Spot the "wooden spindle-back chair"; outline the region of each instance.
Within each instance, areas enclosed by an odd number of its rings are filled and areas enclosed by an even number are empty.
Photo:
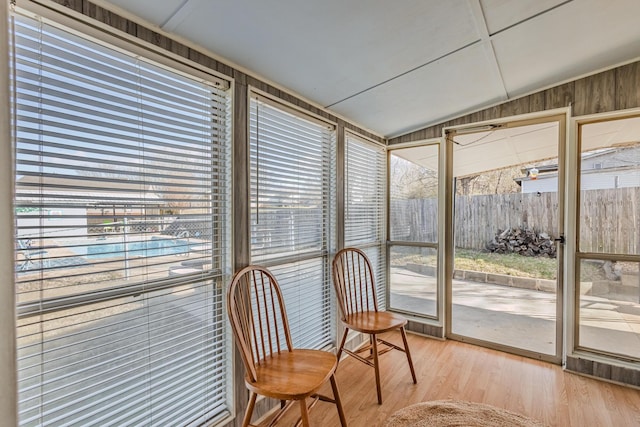
[[[265,268],[257,266],[248,266],[235,274],[227,292],[228,313],[234,336],[246,370],[245,383],[250,392],[250,397],[242,425],[249,427],[257,396],[261,395],[277,399],[282,402],[280,411],[273,419],[271,425],[275,424],[293,403],[299,402],[301,415],[299,423],[309,427],[309,410],[319,400],[335,403],[343,427],[347,425],[345,419],[334,374],[337,367],[337,357],[331,353],[319,350],[294,349],[292,343],[283,297],[277,281],[270,271]],[[330,398],[316,393],[327,381],[331,382],[334,397]],[[313,399],[308,407],[306,400],[309,396]]]
[[[358,360],[374,368],[376,383],[378,403],[382,405],[382,397],[380,381],[380,374],[379,355],[393,349],[405,352],[414,384],[417,383],[416,377],[407,341],[405,327],[407,320],[402,316],[397,314],[379,310],[377,301],[374,274],[369,260],[364,252],[356,248],[344,248],[337,253],[333,261],[333,281],[341,312],[341,320],[345,328],[337,356],[339,361],[343,351]],[[349,330],[353,330],[370,335],[369,345],[354,351],[344,348]],[[405,347],[398,346],[378,337],[378,335],[393,330],[399,330]],[[369,357],[359,355],[364,351],[369,351]],[[377,348],[379,343],[384,345],[382,349]]]

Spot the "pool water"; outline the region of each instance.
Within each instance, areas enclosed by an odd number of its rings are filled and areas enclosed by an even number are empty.
[[[152,237],[152,240],[127,242],[127,257],[148,257],[185,254],[189,252],[191,244],[187,240],[181,239],[169,239]],[[125,244],[122,242],[110,242],[97,240],[92,244],[85,246],[75,248],[81,250],[83,255],[89,259],[106,258],[125,258]]]

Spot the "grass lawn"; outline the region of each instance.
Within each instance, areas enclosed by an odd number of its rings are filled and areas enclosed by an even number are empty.
[[[515,276],[548,279],[555,279],[557,271],[557,262],[555,258],[537,257],[527,257],[516,254],[501,254],[462,249],[456,249],[455,256],[455,269],[477,271]]]
[[[523,277],[555,280],[557,273],[557,262],[556,258],[536,257],[528,257],[515,254],[500,254],[474,250],[456,248],[454,269],[509,275],[516,277]],[[437,262],[435,255],[420,256],[410,252],[404,253],[396,248],[391,257],[391,267],[402,267],[407,264],[413,263],[423,265],[436,266]],[[581,268],[581,276],[590,278],[591,280],[604,277],[604,273],[601,267],[593,263],[584,263]]]

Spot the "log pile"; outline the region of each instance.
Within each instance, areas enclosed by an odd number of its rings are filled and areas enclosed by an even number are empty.
[[[508,253],[516,253],[525,256],[533,257],[540,256],[554,258],[556,257],[556,246],[553,237],[546,233],[538,232],[532,229],[519,227],[514,227],[506,230],[498,230],[498,232],[491,242],[487,245],[487,249],[491,252],[503,254]]]

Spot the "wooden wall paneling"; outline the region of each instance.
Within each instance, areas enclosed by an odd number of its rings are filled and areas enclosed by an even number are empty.
[[[336,131],[336,210],[336,230],[344,231],[345,227],[345,174],[346,170],[345,166],[346,148],[345,127],[343,121],[339,121]],[[339,250],[343,248],[345,243],[344,236],[344,232],[338,232],[336,235],[336,250]]]
[[[539,112],[545,110],[545,97],[544,92],[538,92],[527,97],[529,101],[529,112]]]
[[[476,122],[480,122],[484,120],[483,113],[482,111],[477,111],[479,112],[472,113],[470,116],[470,122],[472,123]]]
[[[234,79],[236,84],[241,84],[239,85],[247,86],[247,75],[244,73],[240,71],[234,69],[232,75]],[[246,102],[246,98],[245,100],[241,100],[241,101]],[[236,101],[234,100],[234,102],[238,102]]]
[[[634,385],[637,387],[640,387],[640,370],[633,370],[625,367],[615,366],[611,366],[610,371],[610,377],[607,377],[615,382],[620,383]]]
[[[217,71],[227,76],[233,77],[236,72],[236,70],[232,67],[222,62],[218,61],[216,61],[217,67]]]
[[[233,68],[214,59],[202,53],[195,49],[189,48],[189,53],[187,58],[196,63],[205,67],[216,71],[223,74],[231,77],[233,74]]]
[[[233,120],[232,185],[232,222],[233,267],[235,271],[250,264],[250,226],[249,222],[250,208],[248,201],[249,189],[248,152],[249,146],[248,137],[248,92],[245,75],[241,73],[237,73],[234,83],[233,106]],[[244,384],[244,365],[239,351],[236,347],[233,353],[235,369],[233,373],[235,412],[235,418],[231,425],[240,427],[244,413],[248,404],[249,394]]]
[[[427,128],[427,129],[417,131],[412,134],[415,135],[415,140],[421,140],[432,138],[435,133],[435,129],[431,128]],[[411,136],[412,135],[408,135],[408,138],[402,138],[402,142],[409,142],[413,140],[414,140]]]
[[[616,110],[622,110],[632,108],[640,107],[640,61],[617,68],[616,71]]]
[[[435,338],[442,339],[444,338],[444,330],[442,326],[428,324],[420,322],[409,320],[406,326],[406,329],[413,332]]]
[[[163,40],[167,38],[160,34],[154,31],[142,26],[137,26],[136,31],[136,37],[142,40],[157,46],[161,47],[166,50],[170,50],[162,46]]]
[[[442,137],[444,126],[441,125],[439,126],[432,127],[430,131],[426,132],[424,138],[422,139],[427,139],[438,138]]]
[[[594,362],[593,367],[593,374],[598,377],[605,378],[611,378],[611,365],[604,363]]]
[[[264,92],[267,92],[268,90],[269,85],[268,85],[262,81],[255,78],[255,77],[248,75],[246,79],[247,85]]]
[[[420,334],[424,334],[424,324],[420,322],[417,322],[410,320],[407,322],[406,329],[407,331],[411,331]]]
[[[497,109],[495,111],[495,116],[491,118],[494,119],[499,119],[499,118],[512,116],[516,114],[515,112],[517,108],[514,104],[513,100],[510,101],[506,102],[499,105]]]
[[[419,138],[416,134],[418,133],[412,133],[410,134],[406,134],[399,137],[389,139],[388,142],[389,145],[410,142],[415,135],[415,140],[419,140]],[[425,130],[421,130],[420,133],[426,133]]]
[[[249,223],[250,211],[248,200],[249,188],[249,181],[248,160],[249,156],[248,113],[248,90],[245,84],[235,81],[234,88],[234,100],[233,107],[234,111],[233,142],[233,226],[234,269],[237,270],[249,265],[250,259],[249,237],[250,231]]]
[[[63,6],[71,9],[76,11],[83,14],[83,10],[86,2],[83,0],[53,0],[57,3]]]
[[[340,120],[340,124],[341,122],[345,129],[349,129],[364,136],[380,143],[385,144],[386,140],[377,135],[373,134],[370,132],[362,130],[355,126],[343,120]]]
[[[304,109],[308,111],[313,114],[317,114],[314,107],[307,109],[308,105],[306,103],[292,95],[280,89],[277,89],[276,96],[284,101],[296,106],[301,109]]]
[[[99,6],[85,0],[81,11],[80,12],[96,20],[133,36],[137,36],[138,31],[137,24]],[[66,2],[61,2],[64,6]]]
[[[502,105],[505,106],[501,113],[501,118],[523,114],[530,113],[530,96],[525,96],[508,102]]]
[[[635,387],[640,387],[640,370],[619,366],[611,365],[607,363],[601,363],[584,358],[585,357],[567,356],[566,370],[577,373],[595,377],[614,382],[629,385]]]
[[[277,88],[268,84],[266,84],[265,87],[266,88],[265,92],[269,93],[268,94],[280,99],[282,99],[281,96],[282,95],[280,90]]]
[[[497,105],[486,109],[481,111],[482,116],[482,120],[480,121],[485,121],[494,120],[502,116],[502,108],[503,110],[502,103],[501,105]]]
[[[545,109],[553,109],[566,107],[574,102],[574,82],[570,82],[565,84],[564,84],[548,89],[544,91],[545,103]]]
[[[612,111],[616,109],[615,83],[616,71],[613,69],[577,80],[575,81],[574,94],[574,105],[573,114],[577,116]]]
[[[161,37],[158,46],[183,58],[188,58],[189,50],[188,46],[173,40],[173,39],[166,37]]]
[[[447,122],[447,126],[459,126],[464,125],[468,123],[470,123],[470,116],[468,115],[466,116],[460,117],[449,121]]]

